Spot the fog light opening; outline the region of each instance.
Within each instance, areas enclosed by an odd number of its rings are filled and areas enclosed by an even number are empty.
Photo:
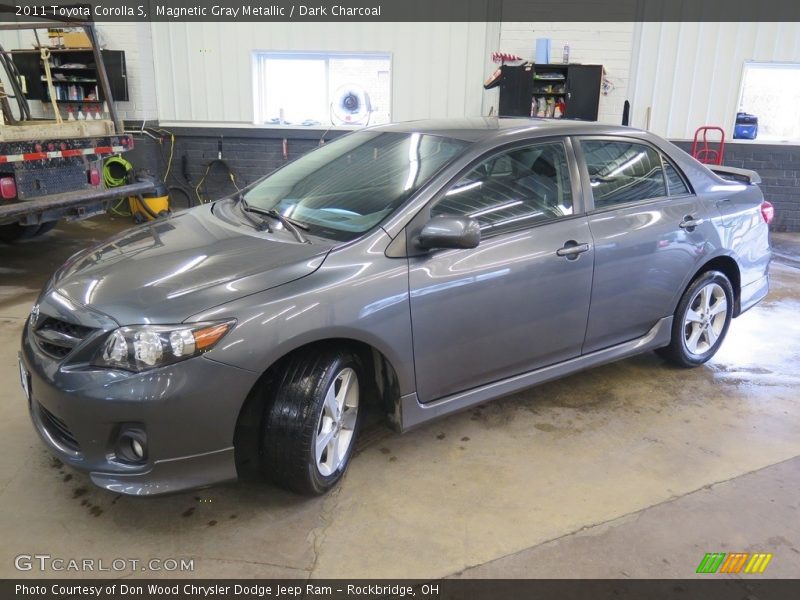
[[[119,432],[114,453],[118,461],[129,464],[144,464],[147,459],[147,440],[145,431],[140,427],[122,426]]]

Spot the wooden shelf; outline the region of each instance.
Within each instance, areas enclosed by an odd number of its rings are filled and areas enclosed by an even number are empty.
[[[52,81],[54,85],[61,84],[66,84],[87,83],[97,83],[97,79],[89,79],[69,80],[53,79]],[[46,81],[46,77],[42,76],[41,81]]]

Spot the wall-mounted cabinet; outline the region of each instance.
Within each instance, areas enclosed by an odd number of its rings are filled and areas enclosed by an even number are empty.
[[[559,64],[546,65],[527,64],[519,66],[503,65],[498,80],[500,92],[499,99],[499,116],[509,116],[580,119],[590,121],[597,121],[603,67],[599,65]]]
[[[106,100],[98,76],[93,51],[84,49],[50,49],[50,69],[57,102],[69,104],[99,104]],[[27,99],[50,101],[44,67],[38,50],[12,50],[12,56],[18,71],[26,79]],[[102,50],[102,56],[114,101],[128,101],[128,95],[125,56],[123,51]]]

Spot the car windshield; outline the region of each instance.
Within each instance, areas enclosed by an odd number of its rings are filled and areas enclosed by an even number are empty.
[[[264,210],[275,209],[285,216],[308,226],[311,234],[343,241],[349,240],[374,227],[429,180],[432,176],[466,147],[467,142],[449,138],[418,133],[400,133],[373,131],[361,131],[342,137],[300,158],[262,180],[245,194],[244,198],[250,207]]]

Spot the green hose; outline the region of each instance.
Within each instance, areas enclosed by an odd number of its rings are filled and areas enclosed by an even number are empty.
[[[110,188],[122,186],[128,183],[129,175],[133,169],[133,165],[120,155],[110,157],[104,161],[103,170],[103,177],[106,187]],[[118,216],[131,216],[131,212],[120,210],[120,206],[124,203],[127,203],[127,198],[121,198],[111,207],[111,212]]]

